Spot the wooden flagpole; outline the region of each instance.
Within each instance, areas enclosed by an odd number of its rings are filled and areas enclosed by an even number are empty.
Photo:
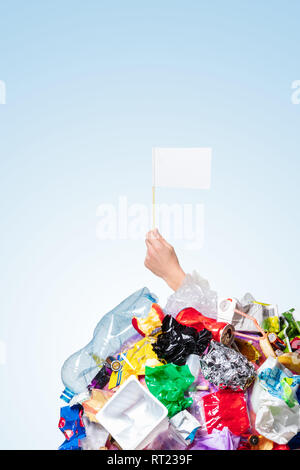
[[[152,228],[154,231],[156,222],[155,217],[155,194],[155,187],[156,183],[155,178],[155,150],[156,149],[152,148]]]

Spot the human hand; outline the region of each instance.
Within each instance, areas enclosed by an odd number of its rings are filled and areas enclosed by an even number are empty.
[[[146,258],[144,264],[149,270],[166,281],[169,286],[174,290],[178,289],[185,278],[185,274],[180,265],[174,249],[162,236],[157,229],[148,232],[145,240],[147,248]]]

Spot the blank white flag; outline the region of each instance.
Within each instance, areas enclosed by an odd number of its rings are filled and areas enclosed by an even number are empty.
[[[186,188],[209,189],[211,178],[211,148],[152,148],[153,179],[153,186],[160,187],[177,187]]]

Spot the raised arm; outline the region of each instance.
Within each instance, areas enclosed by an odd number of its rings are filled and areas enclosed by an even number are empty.
[[[146,241],[147,250],[144,264],[151,272],[165,280],[169,287],[175,291],[180,287],[186,275],[180,265],[174,249],[162,236],[157,229],[147,232],[145,243]]]

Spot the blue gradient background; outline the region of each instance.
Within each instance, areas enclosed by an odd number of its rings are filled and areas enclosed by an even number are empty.
[[[151,201],[151,147],[156,146],[209,146],[213,148],[212,187],[208,192],[194,191],[159,190],[159,201],[205,203],[205,244],[200,251],[189,251],[178,245],[178,254],[186,271],[197,269],[224,295],[239,296],[250,290],[259,300],[278,303],[281,310],[299,304],[299,168],[299,139],[300,107],[291,103],[291,83],[299,78],[300,6],[299,1],[179,0],[125,1],[9,1],[0,2],[0,79],[7,83],[7,103],[0,106],[1,204],[1,319],[0,340],[6,343],[7,363],[0,366],[1,400],[2,405],[1,448],[56,449],[64,438],[57,428],[61,393],[60,367],[70,354],[88,342],[99,317],[136,289],[146,285],[165,302],[169,290],[143,267],[145,249],[143,241],[99,241],[96,237],[96,207],[102,203],[117,203],[119,195],[126,195],[130,203]]]

